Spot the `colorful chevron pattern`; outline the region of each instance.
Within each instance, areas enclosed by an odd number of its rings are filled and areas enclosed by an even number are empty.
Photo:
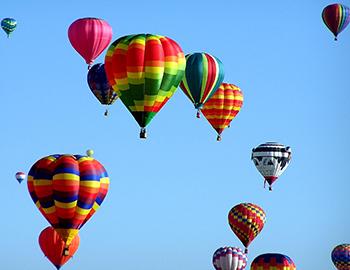
[[[212,126],[217,132],[218,136],[217,140],[221,140],[221,134],[225,128],[229,126],[233,118],[237,115],[241,108],[243,104],[243,95],[240,89],[235,85],[226,83],[222,83],[218,89],[210,99],[206,102],[201,110],[203,114]]]
[[[100,206],[107,193],[109,185],[109,180],[107,172],[101,164],[96,160],[90,157],[77,155],[52,155],[43,158],[36,162],[31,168],[28,174],[28,188],[33,201],[44,216],[60,235],[68,246],[79,230],[91,217]]]
[[[242,203],[233,207],[228,214],[228,218],[229,224],[232,230],[240,240],[247,249],[249,245],[260,232],[263,228],[266,221],[266,215],[263,209],[255,204],[249,203]]]
[[[179,45],[171,39],[163,36],[148,34],[133,35],[125,36],[112,43],[108,49],[105,59],[105,67],[109,83],[141,127],[144,128],[160,110],[172,96],[176,90],[183,76],[186,64],[184,55]]]
[[[251,266],[250,270],[296,270],[296,267],[294,263],[291,258],[285,255],[276,253],[265,253],[267,254],[262,254],[256,257],[251,264]]]

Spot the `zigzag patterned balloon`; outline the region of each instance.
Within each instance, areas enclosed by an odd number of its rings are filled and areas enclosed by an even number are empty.
[[[276,253],[265,253],[267,254],[262,254],[256,257],[251,264],[251,266],[250,270],[296,270],[296,267],[294,263],[291,258],[285,255]]]
[[[338,270],[350,270],[350,244],[342,244],[337,246],[332,250],[331,257],[334,264]]]

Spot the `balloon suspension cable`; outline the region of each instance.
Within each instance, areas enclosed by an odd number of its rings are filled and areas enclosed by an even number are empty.
[[[198,109],[197,112],[196,117],[199,118],[200,118],[200,109]]]
[[[217,137],[217,141],[221,141],[222,139],[220,133]]]
[[[146,139],[147,137],[146,128],[141,128],[140,133],[140,138],[142,139]]]
[[[104,116],[106,116],[107,117],[109,112],[107,108],[104,114]]]
[[[69,248],[70,247],[66,246],[63,251],[63,256],[69,256]]]
[[[266,188],[266,179],[264,179],[264,188]]]

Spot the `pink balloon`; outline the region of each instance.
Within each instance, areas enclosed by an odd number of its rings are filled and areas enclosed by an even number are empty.
[[[86,63],[90,66],[99,55],[104,51],[111,41],[112,37],[112,29],[110,25],[105,21],[101,19],[95,18],[82,18],[73,22],[70,26],[68,30],[68,36],[71,43],[74,49],[85,59]]]

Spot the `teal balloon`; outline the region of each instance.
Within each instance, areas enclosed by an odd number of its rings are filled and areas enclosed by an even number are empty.
[[[11,18],[4,18],[1,22],[1,26],[3,30],[4,30],[8,37],[9,37],[9,36],[15,29],[17,25],[17,21],[15,19]]]

